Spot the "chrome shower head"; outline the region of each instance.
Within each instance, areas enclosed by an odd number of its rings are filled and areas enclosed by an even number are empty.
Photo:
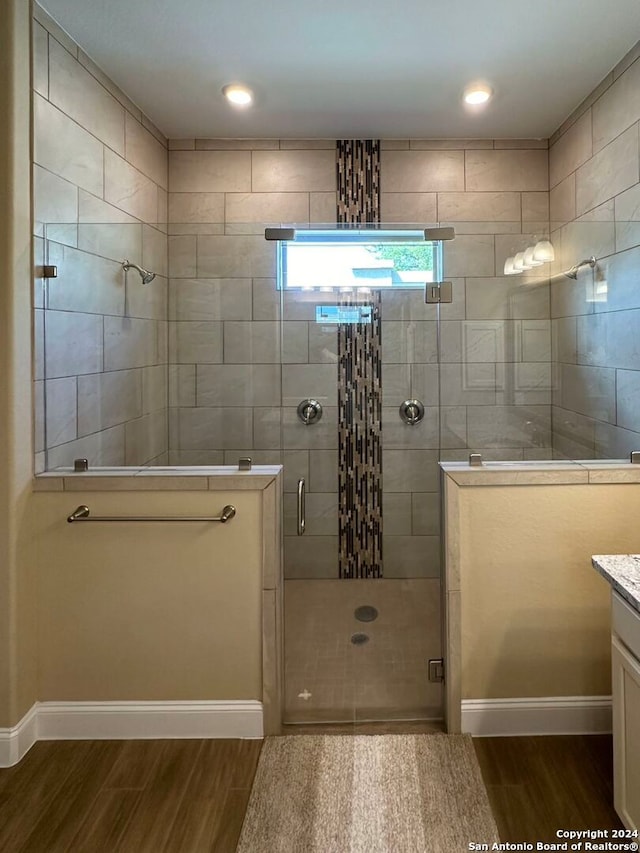
[[[125,260],[122,265],[123,270],[126,272],[132,268],[136,270],[139,274],[141,278],[143,284],[148,284],[154,279],[156,274],[150,271],[144,269],[138,265],[128,260]]]

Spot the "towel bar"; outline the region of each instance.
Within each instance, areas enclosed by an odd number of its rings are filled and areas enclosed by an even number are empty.
[[[179,516],[175,517],[145,516],[139,517],[133,516],[129,516],[102,517],[98,516],[90,517],[90,511],[88,506],[84,505],[79,505],[67,518],[68,523],[79,522],[218,522],[225,523],[231,519],[236,515],[236,508],[232,505],[226,505],[223,509],[221,515],[216,517],[183,517]]]

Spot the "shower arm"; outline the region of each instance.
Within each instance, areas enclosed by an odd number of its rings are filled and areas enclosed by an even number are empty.
[[[579,270],[583,267],[588,266],[593,269],[595,268],[597,261],[596,257],[592,255],[588,258],[582,260],[577,263],[569,270],[562,274],[576,281]]]

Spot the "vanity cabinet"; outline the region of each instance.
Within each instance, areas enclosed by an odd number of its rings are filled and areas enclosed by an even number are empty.
[[[614,804],[617,812],[627,829],[640,829],[640,614],[628,605],[617,593],[612,592],[612,683],[613,705],[614,781]]]

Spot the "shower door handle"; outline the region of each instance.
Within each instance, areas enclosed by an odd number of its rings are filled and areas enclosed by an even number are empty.
[[[298,480],[297,495],[297,535],[300,536],[304,534],[306,522],[305,517],[305,480],[302,478]]]

